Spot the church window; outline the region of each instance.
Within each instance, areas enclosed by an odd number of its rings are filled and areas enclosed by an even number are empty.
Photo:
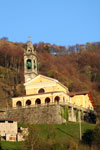
[[[59,103],[60,97],[58,96],[56,96],[54,100],[55,102]]]
[[[31,101],[29,100],[26,101],[26,106],[31,105]]]
[[[39,89],[38,93],[45,93],[45,91],[42,87],[41,89]]]
[[[29,47],[28,52],[32,52],[32,49],[30,48]]]
[[[32,66],[31,59],[28,59],[26,63],[27,70],[28,69],[32,69]]]
[[[41,104],[41,100],[38,98],[37,100],[36,98],[35,104]]]
[[[45,103],[50,103],[50,98],[48,96],[45,100]]]
[[[21,101],[18,101],[16,104],[17,107],[21,107],[22,105]]]

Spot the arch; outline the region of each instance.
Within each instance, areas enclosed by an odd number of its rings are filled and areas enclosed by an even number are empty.
[[[50,103],[50,98],[48,97],[46,98],[45,99],[45,103]]]
[[[17,101],[16,105],[17,107],[21,107],[22,106],[22,102],[21,101]]]
[[[38,90],[38,93],[45,93],[45,90],[42,88]]]
[[[56,96],[54,100],[55,102],[59,103],[60,97],[58,96]]]
[[[31,104],[31,100],[27,100],[26,102],[26,106],[32,105]]]
[[[41,104],[41,100],[38,98],[37,100],[36,98],[35,104]]]
[[[31,59],[29,59],[26,61],[26,65],[27,69],[32,69],[32,64]]]

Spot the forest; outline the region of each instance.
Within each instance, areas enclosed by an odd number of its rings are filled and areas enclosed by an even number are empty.
[[[56,44],[52,45],[49,43],[39,42],[41,43],[36,43],[35,42],[34,47],[37,53],[38,61],[38,73],[41,74],[45,75],[49,77],[54,78],[58,80],[66,86],[68,87],[70,92],[86,91],[90,91],[92,95],[95,102],[95,106],[100,104],[100,52],[100,42],[91,43],[87,42],[86,44],[81,45],[77,44],[73,46],[67,46],[69,47],[54,45]],[[21,96],[21,95],[25,94],[25,90],[23,85],[24,81],[24,63],[23,56],[25,47],[26,49],[27,43],[15,43],[10,41],[6,38],[7,39],[3,38],[1,39],[0,40],[0,107],[7,107],[11,105],[11,97]]]

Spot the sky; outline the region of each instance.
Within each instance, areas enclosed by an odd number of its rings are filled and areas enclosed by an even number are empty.
[[[4,37],[8,37],[9,41],[26,43],[28,39],[28,36],[31,36],[31,39],[32,43],[36,43],[43,42],[48,43],[65,46],[73,45],[78,44],[84,44],[87,42],[96,42],[100,41],[100,0],[0,0],[0,38]]]

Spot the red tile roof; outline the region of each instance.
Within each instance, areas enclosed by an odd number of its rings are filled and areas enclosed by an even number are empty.
[[[4,118],[0,118],[0,120],[1,120],[4,121],[2,120],[7,121],[16,121],[16,119]]]
[[[89,91],[84,91],[80,92],[69,92],[68,95],[70,96],[81,95],[85,95],[89,93]]]

